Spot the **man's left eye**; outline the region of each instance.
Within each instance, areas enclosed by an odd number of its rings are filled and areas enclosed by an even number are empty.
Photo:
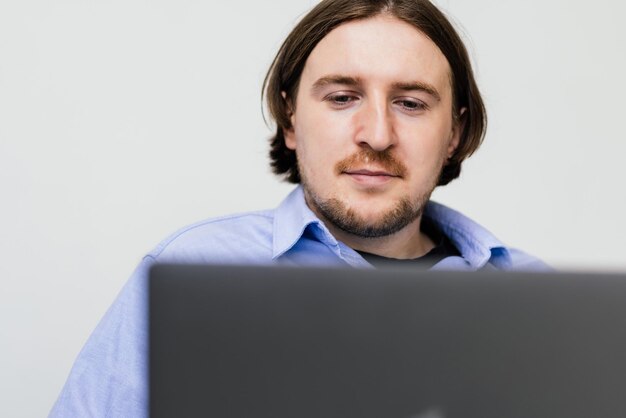
[[[422,110],[427,109],[427,105],[424,103],[420,101],[410,100],[397,100],[399,101],[395,102],[404,108],[411,111]]]

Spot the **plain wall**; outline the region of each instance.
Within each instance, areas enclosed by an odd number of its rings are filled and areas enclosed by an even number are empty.
[[[270,174],[266,155],[269,132],[261,115],[260,89],[264,74],[280,44],[299,16],[316,2],[309,0],[210,2],[196,0],[16,1],[0,0],[0,261],[0,416],[23,417],[45,416],[56,398],[81,347],[141,257],[167,235],[186,224],[212,216],[276,206],[291,188]],[[622,158],[626,153],[623,110],[626,93],[626,26],[622,24],[626,8],[620,1],[534,0],[523,2],[496,0],[441,0],[437,3],[452,15],[469,46],[490,116],[489,131],[483,147],[464,166],[462,178],[436,192],[433,198],[458,209],[485,225],[504,241],[536,255],[557,268],[625,271],[624,247],[626,200],[622,184]]]

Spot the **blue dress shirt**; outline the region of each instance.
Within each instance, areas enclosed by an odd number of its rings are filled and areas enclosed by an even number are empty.
[[[335,239],[324,225],[306,205],[301,187],[297,187],[276,209],[223,217],[196,223],[177,232],[162,242],[144,258],[88,340],[78,357],[63,389],[49,417],[144,417],[148,415],[147,360],[147,272],[154,262],[242,264],[323,265],[349,265],[354,267],[373,268],[357,252]],[[505,246],[489,232],[463,215],[440,204],[429,202],[424,213],[454,244],[461,255],[443,258],[431,269],[462,270],[475,270],[483,268],[510,270],[546,270],[547,266],[535,258]]]

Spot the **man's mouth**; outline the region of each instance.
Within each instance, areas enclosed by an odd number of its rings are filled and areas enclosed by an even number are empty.
[[[348,169],[342,173],[347,175],[356,183],[360,185],[370,187],[382,186],[392,181],[393,179],[400,178],[400,176],[390,171],[374,169]]]
[[[367,148],[362,148],[360,151],[338,162],[335,167],[335,173],[338,175],[345,175],[353,179],[369,180],[370,183],[376,180],[380,182],[387,181],[391,181],[398,178],[401,179],[405,177],[407,173],[405,166],[392,155],[389,148],[380,152]]]
[[[358,170],[348,170],[344,173],[351,175],[375,176],[397,177],[401,177],[400,176],[394,173],[388,171],[380,170],[376,170],[360,169]]]

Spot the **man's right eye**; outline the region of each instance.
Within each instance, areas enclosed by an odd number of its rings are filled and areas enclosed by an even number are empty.
[[[352,99],[348,96],[344,96],[346,95],[342,96],[338,96],[334,97],[334,101],[337,102],[342,103],[346,103],[350,101]]]
[[[330,102],[330,103],[339,107],[342,107],[348,105],[352,102],[358,100],[358,97],[353,95],[345,94],[334,94],[336,95],[331,95],[326,98],[326,100]]]

